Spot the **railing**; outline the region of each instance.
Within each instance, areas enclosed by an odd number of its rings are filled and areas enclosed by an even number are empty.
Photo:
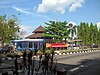
[[[19,69],[23,70],[23,75],[49,75],[47,74],[51,75],[55,75],[56,73],[57,60],[53,58],[53,54],[46,54],[48,53],[41,55],[37,56],[39,57],[35,56],[32,56],[32,52],[30,50],[30,52],[27,56],[25,52],[24,51],[23,58],[22,57],[23,61],[22,62],[18,62],[19,57],[18,59],[17,55],[14,64],[15,62],[15,69],[14,67],[15,73],[16,75],[20,74],[18,73]]]

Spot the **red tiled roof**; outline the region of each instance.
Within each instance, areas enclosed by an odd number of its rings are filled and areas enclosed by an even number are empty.
[[[44,33],[35,33],[37,34],[33,34],[26,37],[27,38],[35,38],[40,37],[44,37],[43,34]]]
[[[44,26],[43,28],[41,25],[31,33],[41,32],[45,32]]]

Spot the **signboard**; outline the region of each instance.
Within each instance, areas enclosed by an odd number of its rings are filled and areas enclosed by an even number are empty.
[[[46,47],[48,48],[52,47],[50,48],[55,47],[68,47],[68,43],[46,43]]]

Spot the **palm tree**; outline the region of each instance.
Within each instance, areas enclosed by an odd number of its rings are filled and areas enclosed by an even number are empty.
[[[70,36],[71,40],[75,40],[74,39],[74,35],[76,35],[76,30],[77,26],[76,26],[71,23],[69,23],[68,28],[69,26],[69,31],[71,34],[71,38]],[[72,49],[73,47],[73,41],[72,42]]]

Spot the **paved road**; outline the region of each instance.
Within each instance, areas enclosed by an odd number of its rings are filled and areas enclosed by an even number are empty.
[[[67,71],[68,75],[99,75],[100,71],[99,72],[100,66],[100,51],[96,51],[94,52],[82,53],[76,54],[62,55],[58,55],[54,57],[57,58],[57,62],[58,64],[59,62],[58,67],[62,67],[66,69],[67,69]],[[99,68],[98,66],[99,64]]]
[[[100,58],[100,51],[95,51],[95,52],[88,52],[88,53],[78,53],[78,54],[66,54],[66,55],[56,55],[56,56],[54,56],[57,59],[57,63],[59,64],[57,65],[58,67],[63,67],[67,69],[68,72],[70,72],[71,71],[71,73],[69,73],[70,75],[85,75],[81,73],[77,73],[77,74],[75,74],[76,72],[75,72],[76,70],[75,69],[77,69],[77,67],[83,66],[82,65],[86,65],[86,68],[87,66],[95,65],[95,63],[94,63],[95,61],[93,61],[93,62],[91,61],[93,59],[94,60],[94,59]],[[97,63],[100,63],[100,62],[98,62],[98,60],[96,60]],[[92,74],[87,74],[87,75],[92,75]],[[84,63],[83,60],[86,60]],[[71,74],[71,73],[74,73],[74,74]],[[80,70],[79,68],[78,70]],[[97,64],[100,65],[100,64]],[[91,68],[91,67],[88,67]],[[93,71],[93,70],[90,70]],[[100,60],[99,61],[100,61]],[[95,68],[95,67],[94,67]],[[97,68],[98,68],[98,67]],[[90,71],[89,71],[90,72]],[[91,73],[92,73],[92,72]],[[85,74],[86,75],[86,74]],[[95,75],[95,74],[94,75]]]
[[[100,51],[95,51],[97,52],[92,52],[84,53],[72,54],[60,55],[56,55],[55,58],[56,58],[58,63],[69,64],[75,65],[79,64],[82,60],[89,59],[91,59],[100,58]]]

